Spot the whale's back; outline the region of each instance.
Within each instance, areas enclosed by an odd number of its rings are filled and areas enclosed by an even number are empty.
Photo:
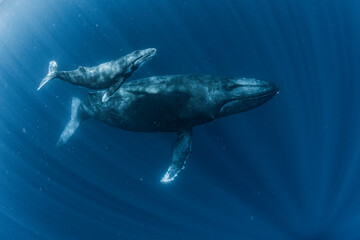
[[[136,80],[126,83],[105,103],[101,102],[101,93],[93,95],[90,102],[86,103],[92,110],[92,117],[111,125],[127,130],[148,132],[159,131],[175,131],[186,128],[212,120],[218,110],[214,106],[215,102],[208,96],[214,96],[213,92],[223,88],[226,83],[227,78],[216,78],[204,75],[176,75],[170,76],[154,77]],[[218,94],[223,94],[221,90]]]

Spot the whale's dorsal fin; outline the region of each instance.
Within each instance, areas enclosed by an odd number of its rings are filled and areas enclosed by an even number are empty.
[[[117,79],[115,83],[111,86],[109,87],[105,93],[102,98],[102,102],[106,102],[120,87],[125,81],[125,77],[120,77],[122,78]]]
[[[186,160],[188,156],[191,151],[192,133],[192,129],[190,127],[190,129],[178,131],[177,135],[178,134],[173,146],[172,151],[172,160],[171,164],[168,169],[161,181],[163,183],[167,183],[173,181],[181,170],[185,168],[184,167]]]
[[[83,66],[79,66],[78,69],[79,71],[83,73],[87,71],[85,69]]]

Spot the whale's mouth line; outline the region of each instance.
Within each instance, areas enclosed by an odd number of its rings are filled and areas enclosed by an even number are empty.
[[[262,98],[266,98],[270,96],[271,96],[269,99],[273,96],[279,92],[278,88],[274,88],[273,90],[265,92],[265,93],[257,95],[257,96],[240,97],[232,99],[231,99],[225,102],[221,107],[219,111],[219,114],[224,114],[229,113],[232,109],[236,109],[236,105],[230,105],[232,104],[236,104],[236,102],[241,101],[248,101],[255,100]]]
[[[274,89],[265,93],[255,96],[249,97],[243,97],[231,99],[228,103],[233,101],[244,100],[252,100],[261,98],[265,97],[279,93],[279,91],[276,87],[276,89]]]
[[[266,97],[272,95],[274,95],[278,93],[278,89],[277,88],[275,89],[260,95],[248,98],[248,99],[252,100],[250,99],[256,99]]]
[[[144,59],[143,63],[144,62],[148,60],[155,55],[156,51],[155,49],[153,50],[151,50],[148,54],[140,56],[137,58],[136,58],[134,62],[137,63],[141,60]]]

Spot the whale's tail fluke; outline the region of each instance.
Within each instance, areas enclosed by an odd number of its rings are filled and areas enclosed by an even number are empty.
[[[39,90],[48,82],[56,77],[56,72],[57,74],[58,68],[57,63],[55,61],[51,61],[49,65],[49,70],[47,75],[46,76],[41,82],[37,90]]]
[[[71,112],[71,118],[70,120],[63,131],[58,141],[57,146],[60,146],[66,144],[70,138],[75,132],[79,126],[81,122],[82,119],[79,117],[78,113],[78,109],[81,103],[81,102],[78,98],[74,98],[72,99]]]

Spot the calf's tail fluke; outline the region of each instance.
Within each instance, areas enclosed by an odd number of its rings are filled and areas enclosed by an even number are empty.
[[[60,146],[66,144],[70,138],[75,132],[79,126],[81,122],[81,118],[78,115],[78,109],[81,103],[81,102],[78,98],[74,98],[72,99],[71,112],[71,118],[70,120],[63,131],[58,141],[57,146]]]
[[[55,61],[51,61],[49,65],[49,69],[48,73],[45,77],[41,82],[37,90],[39,90],[48,82],[56,77],[56,72],[57,74],[58,68],[57,63]]]

